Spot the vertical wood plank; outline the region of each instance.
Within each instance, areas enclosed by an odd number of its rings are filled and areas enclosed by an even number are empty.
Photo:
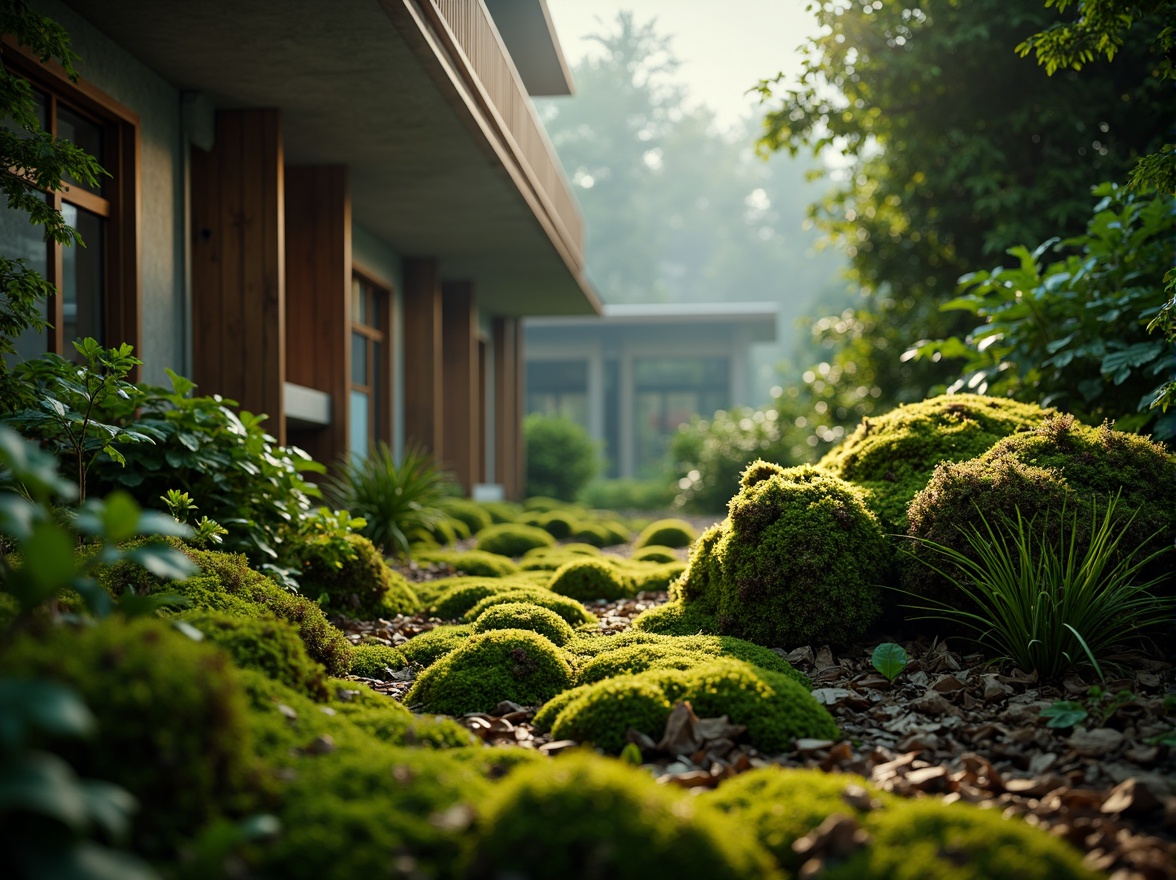
[[[464,281],[447,281],[442,284],[443,379],[445,395],[443,410],[444,458],[452,468],[455,476],[468,494],[478,477],[480,391],[478,387],[477,313],[472,282]]]
[[[404,289],[403,300],[404,427],[406,443],[420,446],[430,451],[440,460],[445,457],[442,415],[445,403],[442,381],[442,335],[441,286],[438,261],[434,258],[411,258],[405,260],[403,266]]]

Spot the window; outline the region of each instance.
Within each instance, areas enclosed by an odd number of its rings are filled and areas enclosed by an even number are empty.
[[[61,191],[45,194],[69,225],[76,229],[85,246],[66,247],[44,240],[42,229],[29,225],[27,215],[0,205],[0,248],[7,257],[22,259],[56,286],[58,294],[42,305],[42,313],[51,326],[45,333],[27,333],[17,341],[17,353],[24,359],[49,351],[72,356],[72,340],[92,335],[108,346],[127,341],[139,348],[139,290],[137,258],[137,210],[136,189],[137,117],[88,85],[70,83],[54,65],[39,65],[6,46],[4,59],[33,85],[41,127],[58,138],[71,141],[93,155],[109,174],[92,187],[67,178]]]
[[[364,457],[375,443],[382,441],[387,442],[390,431],[388,380],[390,376],[388,354],[389,320],[389,296],[387,291],[362,277],[354,276],[352,281],[351,302],[351,364],[349,449],[352,456]]]

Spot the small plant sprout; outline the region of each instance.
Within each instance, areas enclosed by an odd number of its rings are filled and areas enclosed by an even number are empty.
[[[903,671],[909,662],[909,656],[903,647],[895,643],[882,643],[875,648],[871,658],[871,662],[875,669],[889,681],[893,682]]]
[[[1057,729],[1069,728],[1087,719],[1089,714],[1085,707],[1080,703],[1073,701],[1056,701],[1051,705],[1042,709],[1040,713],[1040,717],[1047,719],[1047,727]]]

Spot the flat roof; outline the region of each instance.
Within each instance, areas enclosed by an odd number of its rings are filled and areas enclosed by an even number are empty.
[[[531,317],[525,318],[525,328],[538,330],[574,329],[578,330],[615,328],[635,326],[657,326],[670,327],[702,324],[723,325],[729,328],[741,327],[751,331],[749,342],[771,342],[776,340],[779,305],[771,302],[718,302],[706,303],[616,304],[603,306],[601,316]]]

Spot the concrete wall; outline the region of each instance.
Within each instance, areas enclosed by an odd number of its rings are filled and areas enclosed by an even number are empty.
[[[165,366],[183,373],[189,369],[184,311],[185,272],[184,195],[184,147],[179,91],[119,47],[71,9],[54,0],[32,0],[33,9],[62,23],[70,35],[74,50],[83,58],[77,67],[85,80],[140,116],[140,264],[143,317],[139,355],[144,362],[143,380],[166,384]]]

